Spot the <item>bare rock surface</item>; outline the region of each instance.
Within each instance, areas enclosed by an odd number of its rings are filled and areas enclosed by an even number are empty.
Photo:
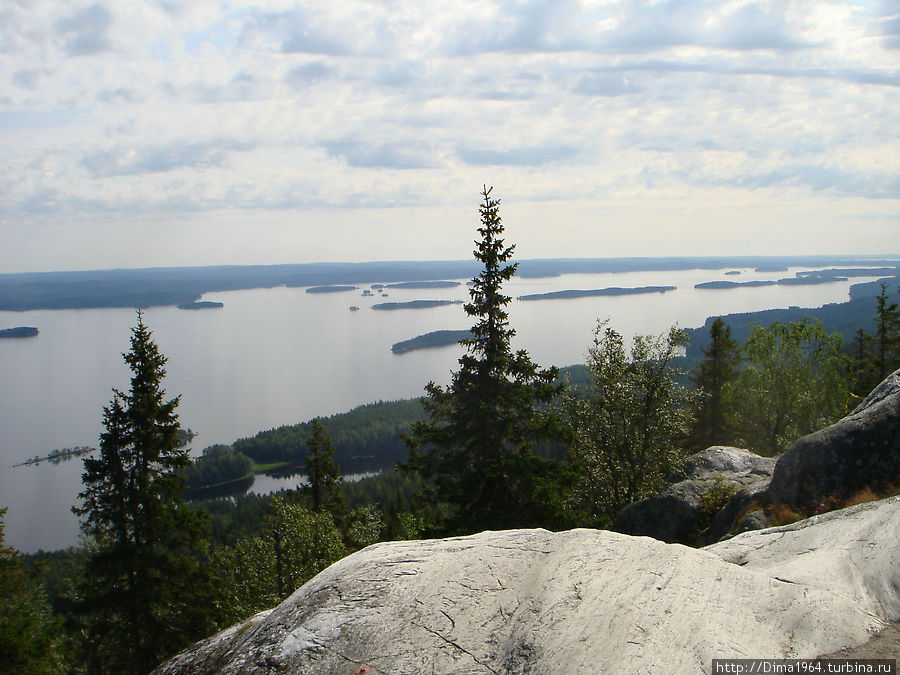
[[[681,475],[660,493],[625,507],[615,518],[611,529],[628,534],[649,536],[671,543],[677,542],[693,545],[701,531],[707,527],[715,513],[704,513],[704,498],[730,487],[727,496],[740,489],[752,487],[758,491],[767,485],[772,476],[775,459],[760,456],[748,450],[725,446],[714,446],[685,458]]]
[[[190,648],[159,668],[156,673],[307,673],[347,675],[354,673],[666,673],[710,672],[713,658],[813,657],[861,644],[900,617],[900,497],[830,513],[788,526],[745,533],[701,550],[607,531],[581,530],[553,533],[542,530],[486,532],[468,537],[378,544],[339,561],[308,582],[281,605]]]

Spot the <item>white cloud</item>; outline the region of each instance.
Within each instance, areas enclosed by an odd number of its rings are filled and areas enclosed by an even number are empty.
[[[333,229],[359,232],[358,215],[383,210],[386,219],[415,207],[417,218],[443,219],[454,208],[470,217],[481,183],[495,183],[506,205],[524,203],[524,220],[532,218],[527,204],[548,204],[574,222],[587,222],[590,213],[620,212],[607,222],[651,221],[633,209],[655,213],[669,250],[692,252],[731,203],[738,212],[751,202],[774,214],[781,198],[790,203],[781,230],[760,246],[764,252],[781,245],[792,222],[803,232],[808,218],[823,224],[815,245],[839,253],[848,219],[855,211],[880,226],[854,240],[859,247],[900,248],[899,238],[883,243],[884,224],[900,224],[900,142],[895,113],[900,107],[900,70],[896,58],[900,22],[895,3],[786,0],[457,0],[435,3],[407,0],[272,0],[256,2],[113,0],[78,2],[9,0],[0,12],[0,149],[0,235],[5,243],[0,266],[39,267],[50,263],[17,250],[13,234],[27,222],[40,229],[50,215],[71,222],[73,260],[93,254],[78,238],[79,222],[125,223],[136,214],[172,223],[190,212],[193,225],[252,212],[281,223],[311,209],[330,214]],[[529,226],[521,248],[581,250],[574,231]],[[694,213],[698,241],[662,227],[667,209]],[[446,240],[429,230],[416,257],[446,257]],[[373,257],[372,243],[354,236],[348,257]],[[289,241],[272,241],[272,261],[285,259]],[[303,231],[280,227],[278,236],[304,238]]]

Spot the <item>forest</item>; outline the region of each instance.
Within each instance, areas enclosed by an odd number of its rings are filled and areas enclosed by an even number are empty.
[[[179,397],[167,399],[162,388],[167,362],[139,311],[124,360],[132,375],[130,389],[115,392],[101,412],[104,426],[98,453],[84,458],[83,489],[74,510],[81,520],[84,546],[26,557],[2,544],[2,515],[0,510],[0,672],[143,673],[193,642],[275,605],[324,568],[349,553],[379,541],[468,534],[485,529],[607,527],[620,509],[659,490],[686,455],[714,444],[733,444],[766,455],[778,455],[802,436],[838,420],[900,363],[900,312],[896,279],[865,289],[850,302],[852,318],[827,309],[712,319],[692,334],[675,326],[659,335],[623,336],[602,316],[587,342],[587,364],[563,371],[534,363],[525,349],[514,351],[503,286],[517,271],[513,244],[506,244],[498,201],[487,187],[482,194],[474,276],[464,308],[473,325],[462,341],[465,350],[448,386],[426,383],[420,400],[370,403],[345,414],[269,430],[231,444],[207,447],[195,462],[190,458],[178,416]],[[190,499],[187,489],[239,482],[263,467],[297,468],[308,478],[303,486],[273,494]],[[380,473],[353,483],[342,480],[344,474],[376,470]]]

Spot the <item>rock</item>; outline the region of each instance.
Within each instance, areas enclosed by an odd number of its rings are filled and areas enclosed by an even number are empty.
[[[822,515],[790,526],[746,533],[701,550],[647,538],[587,529],[556,533],[539,530],[485,532],[471,537],[377,544],[339,561],[305,584],[281,605],[190,648],[156,670],[159,675],[218,673],[308,673],[346,675],[353,673],[533,673],[710,672],[713,658],[809,658],[863,643],[900,614],[900,497]]]
[[[851,414],[830,426],[800,439],[778,459],[766,496],[769,502],[787,504],[798,507],[812,509],[825,498],[839,503],[851,498],[860,491],[867,490],[877,493],[900,487],[900,369],[878,386]]]
[[[705,529],[718,511],[738,489],[765,484],[771,478],[775,460],[757,455],[747,450],[724,446],[714,446],[686,458],[680,475],[684,479],[672,484],[659,494],[629,505],[616,516],[611,529],[627,534],[651,536],[662,541],[694,544],[699,533]]]

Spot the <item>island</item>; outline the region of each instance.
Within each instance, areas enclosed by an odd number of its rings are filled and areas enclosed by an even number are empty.
[[[848,281],[848,277],[830,276],[806,275],[808,276],[799,276],[779,279],[777,283],[780,285],[812,285],[836,282],[844,281]]]
[[[440,330],[431,332],[406,340],[394,343],[391,348],[392,353],[397,354],[401,354],[416,350],[444,347],[458,344],[462,340],[470,338],[472,334],[468,328],[461,330]]]
[[[24,338],[37,336],[39,332],[38,327],[29,327],[23,326],[21,327],[17,327],[0,330],[0,338]]]
[[[516,299],[524,301],[560,299],[567,299],[598,296],[612,296],[629,295],[651,293],[663,293],[676,290],[676,286],[647,286],[630,288],[612,287],[600,289],[577,290],[573,289],[544,293],[521,295]]]
[[[49,462],[53,464],[57,464],[62,461],[68,461],[74,457],[78,457],[93,452],[96,448],[84,446],[79,446],[75,447],[59,449],[54,449],[44,456],[37,456],[12,466],[15,467],[34,465],[44,462]]]
[[[356,286],[344,285],[327,285],[325,286],[313,286],[306,289],[306,293],[330,293],[352,291],[358,288]]]
[[[221,308],[224,306],[222,302],[208,301],[194,301],[196,302],[182,303],[177,305],[177,309],[188,310],[195,310],[208,309]]]
[[[739,275],[742,273],[738,270],[730,270],[732,271],[728,271],[724,274],[727,276],[734,275]]]
[[[461,282],[455,281],[412,281],[408,282],[403,282],[387,284],[387,288],[416,289],[450,288],[456,287],[461,285]]]
[[[372,310],[390,310],[413,309],[423,309],[458,304],[462,304],[462,300],[415,300],[406,302],[395,302],[379,303],[372,305]]]
[[[749,287],[772,286],[778,282],[771,280],[753,280],[744,282],[722,281],[718,281],[702,282],[694,285],[694,289],[728,289],[740,287]]]

